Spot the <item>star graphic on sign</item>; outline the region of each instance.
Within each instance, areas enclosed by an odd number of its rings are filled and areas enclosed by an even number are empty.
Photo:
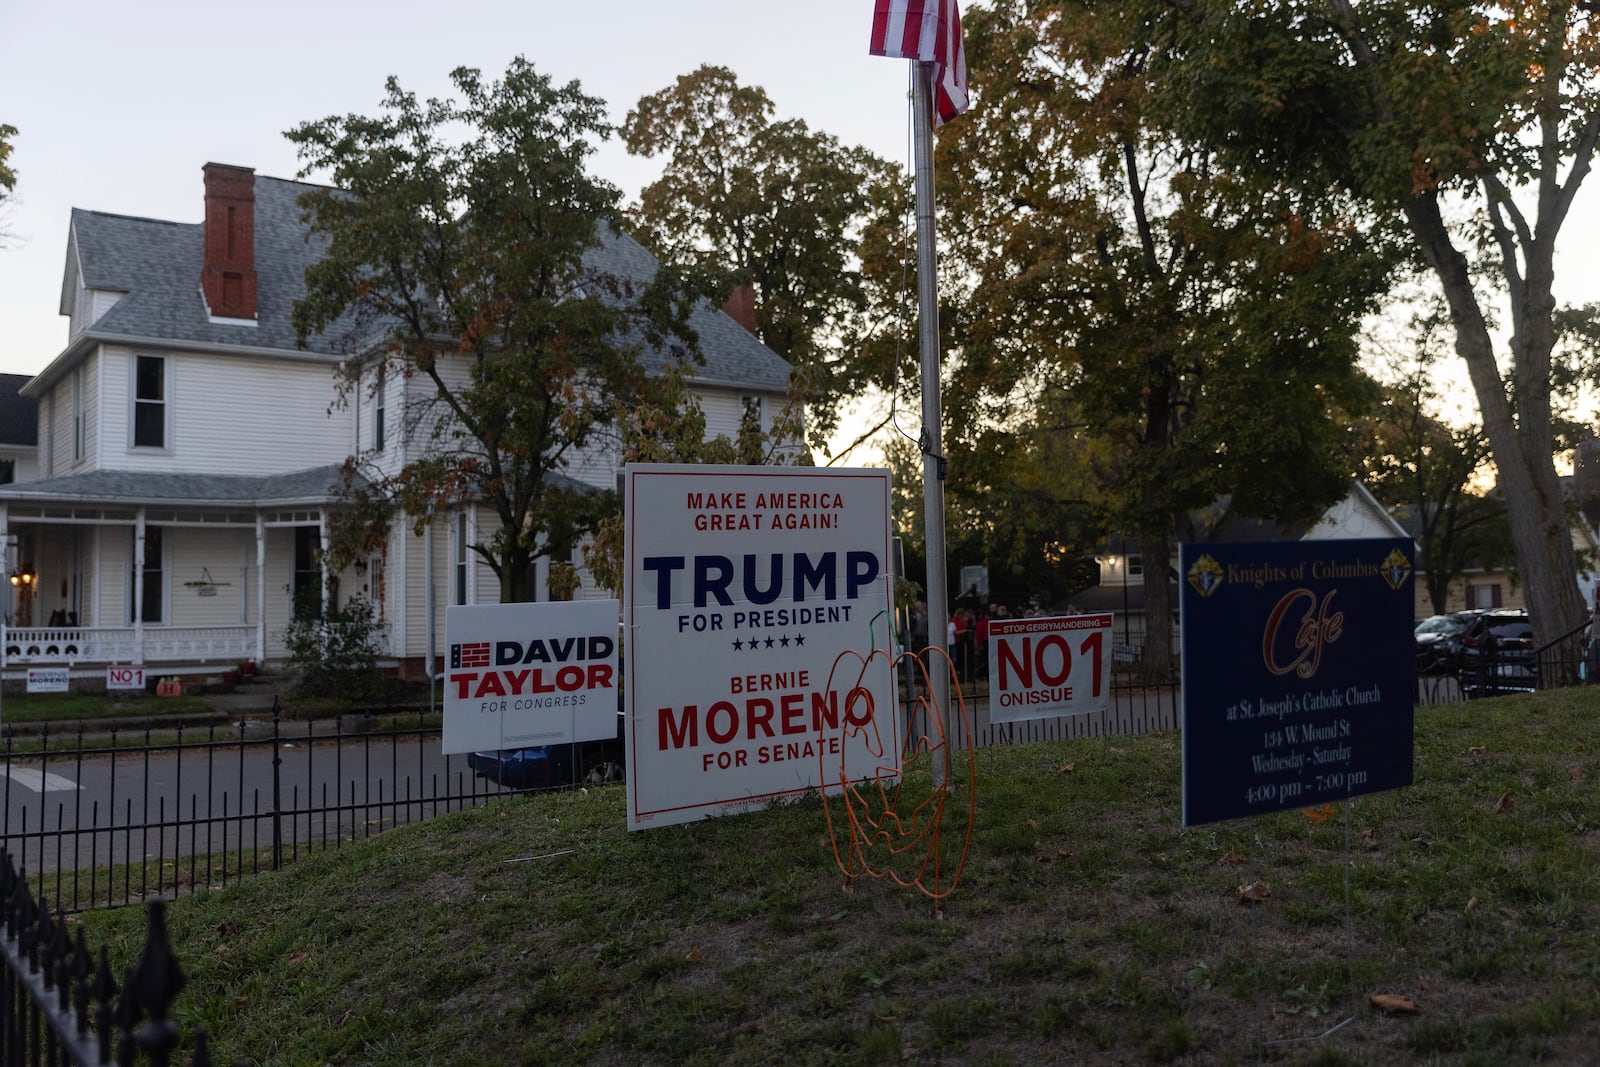
[[[783,647],[788,647],[790,643],[790,638],[786,635],[782,635],[780,638],[780,645]]]
[[[803,634],[797,634],[794,641],[797,646],[803,646],[805,641]]]
[[[759,644],[757,639],[752,638],[747,644],[748,651],[754,652],[758,650]]]
[[[770,648],[774,647],[775,641],[769,634],[765,639],[765,647]]]
[[[743,643],[740,639],[736,639],[732,642],[732,646],[735,651],[743,649]]]

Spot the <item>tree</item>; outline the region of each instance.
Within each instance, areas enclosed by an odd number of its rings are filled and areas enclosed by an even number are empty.
[[[16,127],[0,123],[0,210],[3,210],[14,192],[17,180],[17,173],[8,161],[14,149],[13,143],[18,133]],[[0,244],[3,244],[4,232],[0,230]]]
[[[1152,70],[1169,43],[1172,9],[1156,1],[1115,5],[1004,2],[969,12],[966,41],[978,104],[939,142],[939,191],[948,207],[941,225],[953,315],[940,314],[955,342],[949,389],[952,441],[973,447],[996,428],[1025,437],[1073,436],[1076,447],[1056,450],[1051,462],[1078,462],[1092,476],[1076,488],[1107,526],[1136,541],[1145,560],[1168,561],[1189,513],[1225,497],[1236,512],[1286,521],[1314,515],[1345,490],[1344,441],[1329,410],[1360,407],[1367,385],[1355,367],[1357,322],[1382,286],[1388,260],[1345,213],[1346,202],[1242,176],[1220,164],[1213,151],[1170,130],[1157,108]],[[1151,565],[1144,576],[1147,618],[1167,619],[1175,608],[1168,567]],[[1143,664],[1152,677],[1171,672],[1170,642],[1151,640]],[[953,466],[951,496],[957,498],[966,475]]]
[[[808,404],[808,440],[820,447],[837,427],[841,404],[888,380],[894,347],[871,285],[861,270],[860,244],[885,216],[883,206],[904,198],[902,173],[863,149],[845,146],[798,120],[775,121],[773,104],[762,88],[742,85],[727,67],[702,66],[665,89],[641,98],[621,125],[621,136],[631,154],[666,158],[662,176],[644,189],[632,216],[648,246],[664,260],[692,267],[723,295],[739,284],[754,288],[757,336],[796,367],[797,399]]]
[[[343,530],[355,539],[379,526],[388,505],[397,504],[421,526],[436,508],[475,500],[495,510],[499,526],[472,549],[495,570],[504,602],[528,599],[533,562],[542,552],[560,560],[615,502],[614,493],[593,493],[558,475],[584,450],[613,432],[621,413],[652,404],[665,378],[647,373],[639,356],[677,336],[688,353],[695,339],[685,323],[692,297],[664,270],[649,287],[596,268],[585,258],[616,222],[617,190],[585,173],[584,161],[607,130],[601,101],[583,94],[575,81],[559,88],[519,57],[499,81],[486,82],[476,70],[460,68],[450,76],[460,99],[420,101],[389,78],[381,115],[332,117],[300,125],[287,134],[301,153],[302,176],[327,171],[336,187],[309,191],[300,200],[313,237],[326,242],[325,256],[306,272],[307,293],[292,312],[300,342],[325,330],[354,355],[341,383],[345,394],[374,382],[371,365],[424,380],[428,387],[404,413],[405,428],[421,452],[399,469],[384,469],[362,456],[361,471],[370,481]]]
[[[1191,135],[1216,146],[1239,168],[1337,186],[1360,199],[1374,215],[1404,228],[1414,252],[1437,278],[1454,324],[1456,352],[1466,363],[1508,511],[1511,535],[1538,643],[1548,643],[1584,617],[1565,502],[1556,472],[1551,380],[1558,319],[1553,289],[1555,245],[1579,188],[1588,175],[1600,126],[1600,38],[1591,4],[1570,1],[1497,3],[1448,0],[1422,5],[1399,0],[1298,0],[1244,7],[1228,0],[1194,0],[1183,5],[1182,39],[1167,78],[1173,115]],[[1503,358],[1494,344],[1492,311],[1475,283],[1491,283],[1510,311],[1511,337]]]
[[[1434,383],[1434,362],[1425,338],[1418,355],[1398,381],[1384,387],[1382,403],[1374,415],[1357,423],[1355,443],[1359,475],[1371,491],[1412,529],[1419,548],[1421,577],[1425,580],[1434,614],[1446,612],[1449,586],[1472,567],[1499,567],[1511,559],[1505,504],[1499,497],[1474,490],[1473,483],[1489,459],[1488,442],[1479,424],[1450,425],[1433,413],[1441,399]]]

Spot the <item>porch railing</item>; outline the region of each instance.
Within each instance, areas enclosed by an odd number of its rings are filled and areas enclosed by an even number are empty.
[[[257,646],[257,629],[253,626],[225,627],[145,627],[141,647],[134,627],[6,627],[0,647],[0,665],[93,663],[228,662],[254,657]]]

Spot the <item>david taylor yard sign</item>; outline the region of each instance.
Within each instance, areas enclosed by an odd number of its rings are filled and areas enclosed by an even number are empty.
[[[1411,784],[1413,771],[1414,639],[1412,635],[1414,546],[1408,538],[1182,545],[1180,549],[1182,648],[1182,737],[1183,819],[1185,826],[1300,807]]]
[[[442,752],[449,753],[483,751],[615,738],[617,729],[617,600],[562,603],[545,602],[448,607],[446,619],[446,669]]]
[[[889,477],[888,471],[726,466],[632,465],[626,469],[626,588],[625,592],[627,785],[629,829],[678,823],[755,808],[817,789],[837,789],[841,770],[851,780],[899,778],[900,739],[889,658],[880,653],[891,648]]]

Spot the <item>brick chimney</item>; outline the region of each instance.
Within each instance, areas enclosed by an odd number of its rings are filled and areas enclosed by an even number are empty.
[[[722,309],[728,315],[753,335],[758,334],[754,287],[747,283],[742,283],[734,286]]]
[[[254,263],[254,169],[213,163],[204,166],[205,199],[204,246],[201,287],[210,315],[214,317],[255,320],[257,316],[257,276]]]

